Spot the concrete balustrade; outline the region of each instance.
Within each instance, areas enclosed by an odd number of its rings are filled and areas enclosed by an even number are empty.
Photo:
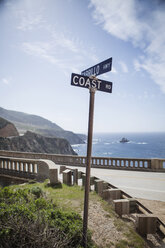
[[[63,176],[63,183],[70,186],[72,185],[72,171],[68,169],[67,169],[62,172]]]
[[[58,183],[58,168],[63,175],[63,182],[69,185],[78,184],[78,179],[82,178],[82,183],[84,186],[86,177],[84,173],[76,169],[65,167],[70,163],[74,162],[76,164],[71,164],[72,166],[77,164],[78,165],[85,166],[86,160],[84,157],[72,156],[55,155],[45,154],[37,154],[14,152],[0,151],[0,154],[4,153],[10,155],[9,157],[1,156],[0,159],[0,173],[8,175],[34,179],[34,178],[40,181],[42,181],[48,178],[50,179],[50,184],[54,184]],[[95,177],[90,177],[90,184],[94,186],[95,191],[104,199],[109,202],[113,201],[115,208],[116,212],[121,216],[125,214],[135,213],[140,212],[144,214],[136,214],[137,218],[137,229],[140,234],[144,236],[151,233],[151,234],[155,233],[159,229],[165,236],[165,225],[156,217],[151,214],[151,212],[136,200],[132,198],[127,194],[109,183],[106,182]],[[117,168],[134,168],[145,169],[153,171],[162,171],[165,160],[161,159],[144,160],[140,159],[97,158],[92,158],[92,162],[96,167],[103,166],[103,168],[115,168],[117,165]],[[56,164],[48,159],[55,160],[59,162],[60,160],[60,165]],[[32,156],[36,157],[29,159],[31,155]],[[22,158],[17,158],[18,155]]]
[[[150,215],[141,214],[138,214],[137,217],[137,230],[142,236],[146,236],[148,234],[155,234],[157,230],[157,217],[152,215],[148,216]]]
[[[103,199],[109,202],[113,201],[114,200],[121,199],[121,190],[119,189],[106,189],[105,191],[104,189],[101,195]]]
[[[86,174],[82,174],[82,185],[85,186],[86,178]],[[91,176],[90,179],[90,185],[94,185],[94,181],[95,177]]]
[[[63,171],[66,170],[66,166],[60,166],[60,173],[61,175]]]
[[[128,215],[130,212],[130,203],[128,199],[121,199],[117,200],[114,200],[113,202],[115,210],[115,211],[119,216],[126,215],[124,214]]]
[[[73,178],[73,184],[79,185],[78,184],[78,169],[74,169],[72,170]]]
[[[97,157],[92,157],[91,162],[91,167],[96,168],[116,169],[129,170],[150,171],[165,171],[165,159],[160,159],[155,158],[153,159],[135,158],[117,158]],[[64,155],[52,154],[30,153],[24,152],[4,151],[0,151],[0,156],[13,157],[25,158],[36,159],[43,159],[52,160],[54,163],[62,165],[73,166],[86,166],[86,157],[80,156]]]
[[[97,180],[94,180],[94,190],[95,190],[97,194],[101,195],[104,189],[103,187],[103,183],[104,181],[99,179],[95,179]]]
[[[50,184],[53,184],[58,183],[58,174],[57,167],[53,161],[40,159],[39,160],[35,159],[15,158],[4,157],[0,157],[0,173],[13,176],[26,178],[31,179],[35,179],[39,181],[42,181],[49,178],[50,180]]]

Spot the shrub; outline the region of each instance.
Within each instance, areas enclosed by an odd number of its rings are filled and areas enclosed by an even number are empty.
[[[33,194],[38,198],[42,196],[43,194],[43,192],[41,188],[37,186],[36,187],[32,187],[31,192]]]
[[[59,248],[81,248],[82,228],[82,221],[81,217],[77,214],[73,212],[65,212],[59,209],[53,204],[49,201],[42,197],[43,193],[40,187],[33,187],[30,191],[26,189],[13,190],[9,188],[0,189],[0,248],[15,248],[19,247],[32,248],[56,247]],[[89,240],[88,248],[95,246],[93,246],[90,234],[88,234]],[[36,200],[32,197],[31,192],[35,196]]]

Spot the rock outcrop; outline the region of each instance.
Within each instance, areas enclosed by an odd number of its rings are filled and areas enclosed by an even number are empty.
[[[0,137],[8,137],[15,136],[19,136],[19,134],[15,126],[10,122],[0,117]]]
[[[20,135],[21,135],[27,132],[25,131],[30,131],[44,136],[49,137],[63,138],[68,140],[70,144],[80,144],[84,143],[83,139],[78,135],[72,132],[62,129],[61,127],[54,123],[40,116],[34,115],[29,114],[21,112],[10,110],[5,109],[0,107],[0,117],[4,118],[9,121],[13,123],[16,127]]]
[[[29,152],[44,153],[61,154],[76,155],[68,141],[64,139],[56,138],[51,138],[42,136],[38,134],[27,131],[23,136],[8,138],[4,138],[0,137],[0,150],[9,150],[16,151]]]

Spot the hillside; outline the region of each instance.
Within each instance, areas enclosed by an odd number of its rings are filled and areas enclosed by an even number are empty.
[[[17,130],[13,124],[5,119],[0,117],[0,137],[5,137],[18,136],[19,134]]]
[[[36,196],[37,200],[33,201],[33,210],[32,214],[35,214],[34,202],[38,206],[37,211],[43,215],[46,213],[54,219],[58,218],[58,221],[51,224],[56,223],[58,226],[59,230],[64,230],[64,228],[67,224],[66,232],[72,232],[76,229],[76,239],[78,243],[77,245],[69,242],[70,245],[53,246],[49,244],[44,246],[43,243],[36,247],[60,247],[75,248],[82,247],[80,243],[82,235],[81,231],[82,226],[79,225],[80,222],[75,223],[79,218],[75,216],[75,212],[83,217],[83,212],[84,190],[78,186],[73,186],[59,185],[51,187],[48,183],[48,180],[43,183],[29,184],[24,184],[17,186],[10,186],[10,193],[9,197],[4,197],[2,208],[1,221],[5,218],[2,227],[6,226],[6,224],[11,223],[10,219],[6,217],[8,208],[10,207],[11,218],[14,212],[16,217],[21,212],[19,219],[31,210],[28,199],[28,195],[25,199],[27,203],[22,204],[22,198],[26,192],[30,192]],[[154,246],[152,241],[144,239],[135,232],[135,228],[127,217],[120,219],[118,215],[114,211],[112,205],[102,200],[97,194],[90,190],[89,197],[90,201],[89,204],[88,227],[91,231],[92,239],[95,243],[94,247],[90,241],[90,234],[88,237],[88,248],[139,248],[160,247],[158,241]],[[15,226],[15,232],[14,232],[9,233],[11,238],[10,243],[15,237],[15,233],[21,238],[16,239],[21,241],[21,245],[18,247],[25,247],[24,243],[25,239],[21,239],[26,235],[27,239],[32,232],[27,224],[22,225],[18,225],[18,220]],[[35,228],[35,230],[42,230],[42,234],[38,235],[35,240],[40,237],[40,240],[46,232],[48,228],[43,229],[39,228]],[[68,214],[64,216],[61,212],[54,212],[57,208]],[[6,239],[3,247],[8,248],[9,240]],[[2,237],[0,241],[4,241],[4,236],[8,234],[5,232],[0,236]],[[7,202],[7,201],[12,195],[12,191],[16,196]],[[74,217],[70,223],[69,213]],[[31,227],[35,227],[32,221],[29,223]],[[16,192],[20,192],[19,201],[18,200],[18,194],[16,195]],[[53,209],[50,209],[52,203],[54,202]],[[46,202],[42,199],[46,196]],[[26,224],[28,218],[24,218]],[[49,212],[47,210],[48,203],[49,205]],[[27,231],[23,234],[25,227]],[[71,235],[70,238],[75,237],[75,235]],[[43,218],[38,218],[37,222]],[[14,200],[15,204],[11,205]],[[4,192],[8,192],[6,188]],[[4,203],[8,202],[8,206]],[[20,209],[18,206],[21,204]],[[61,240],[65,240],[63,237]]]
[[[85,142],[76,134],[72,132],[64,130],[61,127],[54,123],[42,117],[21,112],[11,110],[7,110],[3,108],[0,107],[0,117],[4,118],[9,121],[13,123],[16,127],[19,133],[19,134],[23,134],[27,131],[38,133],[38,134],[50,137],[64,138],[68,140],[70,144],[80,144]]]
[[[58,138],[51,138],[42,136],[38,134],[33,133],[29,131],[28,131],[22,136],[15,137],[9,138],[4,138],[0,137],[0,150],[5,150],[20,151],[27,152],[46,153],[61,154],[65,154],[76,155],[72,148],[67,140]]]

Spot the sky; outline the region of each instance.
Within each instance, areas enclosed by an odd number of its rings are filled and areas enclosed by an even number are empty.
[[[88,125],[89,101],[89,89],[71,86],[71,73],[78,73],[94,65],[112,57],[112,70],[97,77],[100,79],[113,82],[112,93],[108,93],[97,91],[95,95],[94,120],[94,132],[165,132],[165,4],[164,0],[90,0],[0,0],[0,106],[6,109],[19,111],[31,114],[39,115],[55,123],[66,130],[82,133],[87,133]]]

